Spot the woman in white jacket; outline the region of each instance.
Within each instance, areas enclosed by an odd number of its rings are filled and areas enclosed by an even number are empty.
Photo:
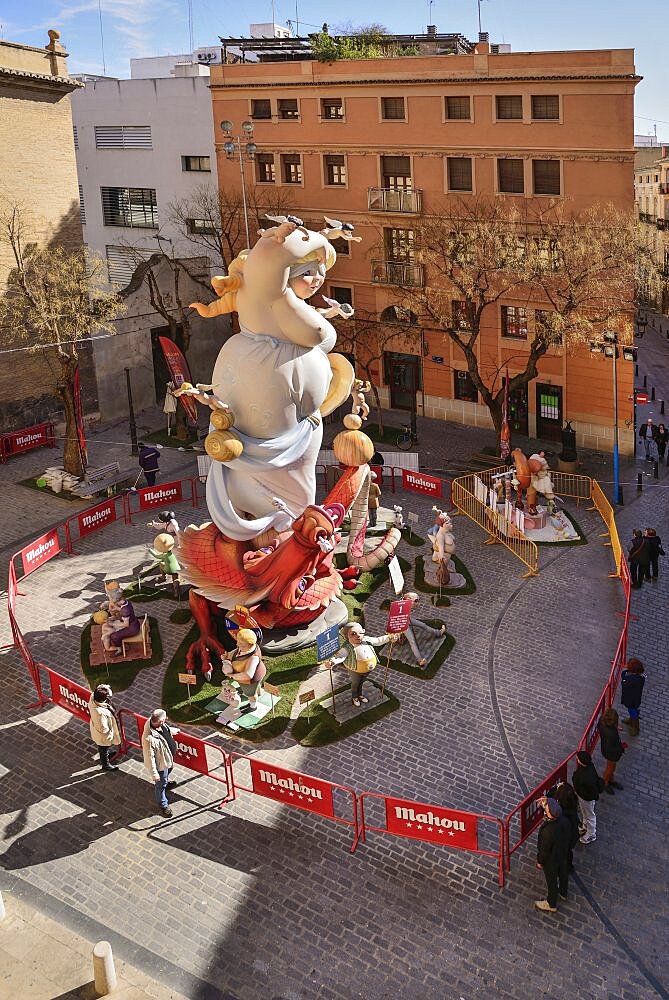
[[[112,690],[108,684],[99,684],[92,694],[88,704],[90,715],[90,730],[91,738],[98,748],[101,767],[103,771],[114,771],[118,769],[117,765],[113,764],[111,759],[118,754],[118,750],[114,749],[110,755],[110,747],[117,748],[121,742],[121,738],[116,716],[116,710],[111,702]]]

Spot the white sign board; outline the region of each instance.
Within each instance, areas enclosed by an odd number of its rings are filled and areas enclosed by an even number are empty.
[[[488,504],[491,510],[496,511],[497,507],[497,498],[495,490],[491,488],[488,493]]]
[[[407,512],[407,520],[412,524],[417,524],[419,520],[418,514],[411,512]]]
[[[477,475],[474,480],[475,490],[475,494],[477,498],[481,503],[485,504],[486,502],[487,490],[485,485],[481,479]]]
[[[393,558],[389,561],[388,566],[390,577],[395,593],[399,595],[403,592],[405,586],[405,582],[401,568],[397,557],[393,555]]]

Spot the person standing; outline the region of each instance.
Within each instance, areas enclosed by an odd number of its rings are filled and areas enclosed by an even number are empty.
[[[651,462],[651,443],[654,442],[657,447],[658,435],[658,429],[654,424],[652,418],[648,417],[646,424],[642,425],[639,432],[639,439],[644,442],[646,460]]]
[[[667,445],[669,441],[669,433],[663,423],[658,424],[658,435],[657,442],[659,458],[660,460],[664,461]]]
[[[557,786],[552,796],[559,804],[562,810],[562,814],[568,821],[570,825],[570,835],[568,855],[568,869],[570,873],[574,872],[573,857],[573,850],[579,840],[579,827],[578,800],[573,788],[568,782],[563,782]]]
[[[153,781],[156,800],[163,817],[171,817],[173,813],[167,798],[166,791],[175,787],[177,783],[169,780],[177,748],[174,738],[180,729],[168,726],[166,711],[157,708],[146,721],[142,735],[142,747],[144,763]]]
[[[639,529],[634,529],[632,535],[632,541],[628,551],[628,558],[630,569],[631,583],[632,589],[638,589],[642,586],[644,578],[650,564],[650,547],[647,540]]]
[[[568,857],[571,834],[570,822],[563,815],[559,803],[553,798],[543,796],[541,802],[545,818],[539,831],[537,846],[537,867],[543,870],[547,888],[547,895],[545,899],[535,901],[535,908],[543,912],[556,913],[558,894],[565,901],[568,897],[568,886],[569,874]]]
[[[159,465],[160,453],[158,449],[148,445],[144,442],[140,442],[138,462],[143,471],[148,486],[154,486],[159,472]]]
[[[629,725],[630,736],[639,736],[639,729],[640,707],[646,676],[642,662],[636,658],[631,658],[622,672],[621,677],[621,704],[627,708],[629,718],[622,720],[624,725]]]
[[[91,737],[98,749],[101,769],[106,772],[118,770],[118,766],[111,761],[118,755],[118,748],[121,743],[121,738],[117,720],[116,710],[111,701],[113,692],[110,686],[106,684],[99,684],[91,695],[88,705],[90,716],[90,731]]]
[[[607,762],[603,775],[604,789],[608,794],[614,794],[613,789],[623,790],[623,786],[614,779],[617,764],[625,750],[627,745],[621,741],[618,728],[619,718],[617,711],[610,707],[603,714],[598,724],[598,731],[600,735],[600,748],[602,755]]]
[[[572,777],[572,784],[578,800],[578,809],[581,820],[581,831],[580,844],[585,845],[596,841],[596,820],[595,805],[598,800],[601,786],[601,780],[595,768],[590,755],[587,751],[579,751],[576,755],[576,769]]]
[[[662,545],[661,539],[653,528],[647,528],[645,531],[645,538],[649,553],[649,563],[646,568],[645,579],[650,580],[652,575],[652,580],[657,580],[659,567],[658,563],[660,555],[665,555]]]
[[[371,482],[369,488],[368,503],[369,527],[376,527],[377,523],[378,510],[380,502],[381,490],[376,482],[377,476],[373,470],[371,473]]]

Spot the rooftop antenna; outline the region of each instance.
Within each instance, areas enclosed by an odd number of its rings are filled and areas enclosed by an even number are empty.
[[[271,4],[272,14],[272,33],[274,37],[275,35],[275,0],[272,0]]]
[[[296,37],[299,37],[299,17],[298,4],[297,0],[296,1],[295,5],[296,25],[296,29],[295,31]]]
[[[103,22],[102,17],[101,0],[98,0],[99,22],[100,28],[101,48],[103,71],[103,76],[106,76],[106,66],[104,45]]]
[[[192,55],[194,48],[193,15],[193,5],[192,0],[187,0],[188,18],[189,49],[189,51]]]

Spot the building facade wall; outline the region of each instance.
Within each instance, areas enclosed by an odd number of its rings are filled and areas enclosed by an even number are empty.
[[[378,315],[389,305],[401,301],[402,288],[373,280],[372,261],[383,258],[383,229],[409,229],[419,213],[439,214],[454,198],[503,197],[522,212],[533,202],[563,201],[572,212],[610,202],[623,211],[633,211],[633,101],[636,79],[632,50],[489,54],[485,45],[471,55],[351,61],[265,63],[212,66],[211,82],[215,121],[227,118],[237,124],[253,115],[255,100],[270,100],[271,117],[255,121],[254,139],[260,152],[274,154],[274,184],[291,200],[287,209],[319,229],[323,214],[352,222],[363,242],[350,245],[350,255],[339,258],[328,285],[350,288],[354,308]],[[582,349],[569,351],[553,348],[539,361],[539,376],[528,392],[528,433],[536,433],[537,384],[561,389],[563,418],[572,420],[581,444],[605,447],[613,440],[613,398],[610,364]],[[486,425],[490,420],[486,407],[455,398],[454,374],[466,367],[458,349],[443,332],[425,331],[419,358],[423,389],[418,395],[419,413]],[[490,383],[508,365],[510,375],[523,368],[529,342],[502,336],[500,306],[487,308],[478,348],[483,377]],[[382,156],[409,156],[412,190],[422,198],[415,211],[372,211],[369,190],[383,188]],[[559,161],[560,192],[557,198],[533,194],[533,160]],[[499,162],[509,159],[523,160],[524,194],[499,195]],[[472,158],[472,193],[448,190],[448,158]],[[521,97],[522,116],[519,120],[497,119],[497,98]],[[469,97],[469,120],[446,120],[446,97]],[[343,185],[329,185],[325,155],[343,156],[347,178]],[[533,98],[558,97],[557,120],[533,118]],[[239,182],[219,143],[217,147],[219,183],[226,187]],[[384,120],[383,98],[404,98],[404,119]],[[632,366],[619,365],[619,401],[632,393]],[[289,184],[282,157],[300,155],[301,179]],[[343,115],[333,122],[323,115],[323,99],[341,98]],[[507,300],[500,304],[526,307],[531,335],[536,303]],[[625,430],[626,412],[621,413],[621,444],[627,450],[633,446],[632,433]],[[266,187],[257,166],[247,166],[246,182]],[[297,118],[283,118],[281,100],[297,101]],[[383,370],[377,370],[374,379],[387,391]]]

